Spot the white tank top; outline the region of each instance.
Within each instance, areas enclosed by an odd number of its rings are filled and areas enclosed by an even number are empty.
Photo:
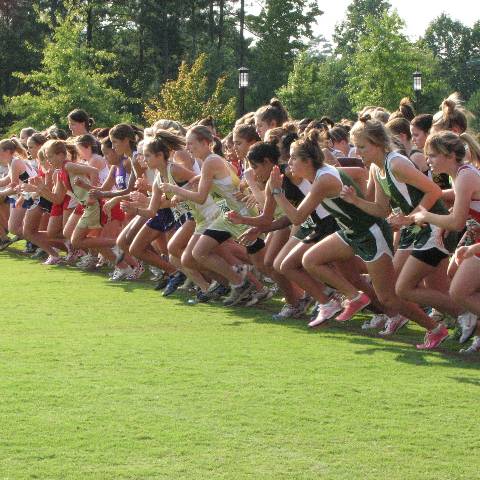
[[[304,179],[303,179],[301,183],[297,186],[300,190],[305,196],[310,192],[312,185],[308,180]],[[318,217],[321,219],[328,217],[330,214],[323,206],[319,204],[316,208],[315,211]],[[318,175],[318,170],[317,173]]]

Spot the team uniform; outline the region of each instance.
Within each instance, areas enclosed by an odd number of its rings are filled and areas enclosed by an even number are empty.
[[[194,233],[199,235],[204,234],[207,228],[216,218],[220,216],[221,212],[219,207],[210,194],[208,194],[206,201],[202,204],[198,204],[194,202],[185,200],[183,201],[175,208],[180,220],[183,215],[184,221],[191,218],[195,219],[195,231]],[[185,188],[185,187],[188,182],[180,183],[176,182],[171,171],[171,165],[169,164],[167,169],[168,177],[168,181],[170,184]],[[196,160],[193,166],[193,172],[198,176],[201,172],[200,166]]]
[[[234,224],[228,219],[227,214],[230,211],[234,211],[244,216],[253,216],[257,213],[254,208],[249,208],[242,202],[234,197],[239,191],[240,180],[230,166],[228,167],[230,175],[221,179],[213,179],[213,183],[212,194],[219,199],[218,203],[222,213],[211,223],[205,231],[206,235],[216,240],[217,242],[222,243],[232,237],[237,238],[245,232],[249,227],[245,225],[238,225]]]
[[[444,238],[444,231],[437,226],[429,224],[423,227],[416,225],[401,227],[398,250],[409,250],[415,258],[432,266],[436,266],[449,255],[448,241],[454,241],[454,235]],[[392,209],[400,211],[405,215],[409,215],[420,203],[424,196],[424,192],[411,185],[406,184],[396,179],[391,168],[391,163],[394,158],[401,158],[406,162],[413,164],[409,159],[394,152],[390,152],[385,158],[385,176],[382,176],[380,169],[373,165],[375,175],[385,194],[389,197]],[[442,201],[438,200],[431,208],[429,212],[445,216],[448,212]]]
[[[369,214],[354,205],[347,202],[339,197],[322,199],[321,204],[335,219],[340,228],[336,233],[342,241],[352,248],[356,256],[360,257],[364,262],[372,262],[377,260],[384,254],[393,257],[393,245],[391,229],[386,220]],[[329,165],[324,165],[317,171],[315,179],[317,180],[324,175],[332,175],[344,185],[351,186],[356,190],[358,196],[363,197],[360,190],[353,180],[346,174]]]

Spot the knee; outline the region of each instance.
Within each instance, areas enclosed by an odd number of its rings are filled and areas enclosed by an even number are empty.
[[[196,266],[196,262],[195,262],[193,257],[189,252],[185,252],[181,255],[180,259],[182,267],[193,270]]]
[[[406,300],[409,298],[411,290],[410,286],[406,283],[398,280],[395,286],[395,291],[396,295],[401,298]],[[380,301],[382,301],[380,299],[381,295],[378,295],[378,292],[377,295]]]
[[[291,261],[285,259],[278,265],[278,269],[276,269],[279,273],[285,276],[287,275],[290,270],[292,270],[293,267]]]
[[[269,268],[277,273],[281,273],[283,261],[280,259],[276,259],[272,262],[265,262],[266,267]]]
[[[209,255],[204,250],[195,246],[193,249],[191,254],[194,260],[199,263],[202,264],[205,260],[205,258]]]
[[[314,264],[307,252],[302,258],[302,267],[310,274],[314,266]]]
[[[142,250],[136,242],[134,242],[129,246],[128,251],[128,253],[132,256],[139,258],[141,257],[142,251]]]

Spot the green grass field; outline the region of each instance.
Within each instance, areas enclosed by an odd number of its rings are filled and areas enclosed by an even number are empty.
[[[478,454],[479,447],[478,402],[480,391],[479,359],[464,359],[456,353],[458,346],[449,340],[440,352],[418,352],[413,345],[422,338],[420,330],[411,326],[390,341],[360,332],[359,320],[311,332],[302,320],[276,323],[269,318],[279,307],[278,300],[260,308],[226,309],[216,305],[187,306],[181,295],[165,299],[147,283],[109,283],[104,275],[84,273],[67,267],[49,267],[7,251],[0,255],[0,279],[2,310],[0,329],[1,389],[0,416],[0,479],[355,479],[479,479]]]

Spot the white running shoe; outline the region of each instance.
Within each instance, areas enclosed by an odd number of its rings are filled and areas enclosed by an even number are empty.
[[[120,281],[133,274],[133,268],[129,266],[125,267],[127,268],[122,269],[118,267],[116,267],[113,273],[109,279],[111,281]]]
[[[319,326],[325,322],[332,318],[339,312],[343,310],[341,299],[338,295],[333,295],[331,299],[327,303],[318,305],[317,314],[315,318],[311,320],[308,325],[311,329]]]
[[[401,328],[408,323],[409,320],[403,316],[398,314],[393,317],[389,317],[387,321],[384,329],[378,335],[384,336],[388,336],[393,334],[397,332]]]
[[[480,336],[475,336],[474,338],[471,346],[465,349],[461,349],[459,353],[467,354],[471,354],[480,352]]]
[[[245,306],[252,306],[264,301],[266,301],[271,298],[272,298],[273,294],[273,292],[268,288],[263,286],[263,290],[257,291],[251,294],[250,298],[248,300],[245,304]]]
[[[272,319],[275,320],[283,320],[291,318],[296,318],[300,313],[298,307],[294,306],[290,304],[286,303],[282,308],[280,312],[276,314],[272,315]]]
[[[462,332],[459,342],[461,344],[465,343],[473,334],[475,332],[478,316],[470,312],[466,312],[458,316],[458,324],[460,325]]]
[[[59,256],[54,256],[50,255],[45,262],[42,263],[45,265],[57,265],[61,263],[62,262],[62,258]]]
[[[371,319],[367,320],[363,323],[361,328],[364,330],[373,329],[380,329],[384,328],[388,320],[388,316],[384,314],[375,314]]]

